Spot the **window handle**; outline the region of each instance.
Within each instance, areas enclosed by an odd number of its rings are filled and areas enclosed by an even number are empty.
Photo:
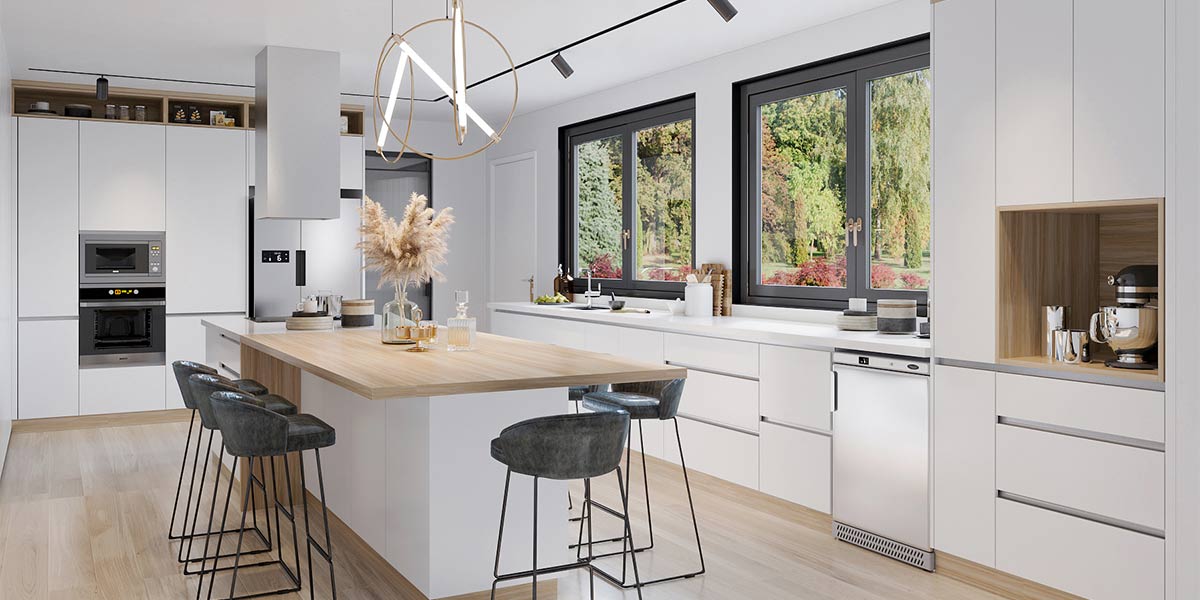
[[[630,230],[626,229],[622,231],[622,250],[628,250],[631,235]]]
[[[848,219],[846,229],[846,234],[847,238],[846,242],[847,246],[851,246],[851,234],[853,237],[853,246],[856,247],[859,245],[859,238],[858,234],[862,231],[863,225],[862,218],[856,219]]]

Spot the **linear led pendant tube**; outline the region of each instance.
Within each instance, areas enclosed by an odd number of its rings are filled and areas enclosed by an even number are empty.
[[[466,101],[465,46],[465,36],[462,0],[454,0],[453,4],[452,27],[454,93],[453,97],[457,115],[458,140],[460,145],[466,136],[468,123],[468,118],[464,111],[459,109]]]
[[[451,87],[406,41],[400,41],[399,47],[406,52],[410,60],[428,76],[433,83],[448,97],[453,97],[454,92]],[[495,137],[495,132],[465,100],[458,108],[488,136]]]
[[[402,48],[397,65],[396,71],[389,95],[384,118],[384,123],[380,130],[377,141],[377,148],[382,149],[385,145],[388,130],[389,130],[394,110],[397,100],[404,70],[409,61],[409,56],[407,51]]]

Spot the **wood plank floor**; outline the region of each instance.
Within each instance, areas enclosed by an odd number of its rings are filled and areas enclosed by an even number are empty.
[[[196,576],[184,577],[175,558],[179,545],[165,539],[187,422],[62,431],[36,431],[13,434],[0,489],[0,598],[7,600],[40,599],[158,599],[195,597]],[[1001,598],[942,574],[930,574],[832,539],[828,517],[697,473],[692,480],[708,572],[702,577],[645,588],[644,599],[839,599],[892,600],[902,598],[960,600]],[[654,510],[655,550],[638,555],[643,578],[665,575],[697,564],[681,474],[676,466],[651,459],[649,476]],[[347,599],[420,599],[420,595],[341,527],[333,527],[339,597]],[[239,578],[239,592],[259,590],[281,583],[280,577],[261,568],[245,570]],[[558,581],[558,598],[575,600],[589,597],[587,575],[578,571]],[[635,476],[631,499],[636,538],[646,539],[643,487]],[[616,505],[615,478],[593,482],[596,498]],[[324,561],[315,559],[317,598],[330,598]],[[480,510],[497,511],[501,489],[480,491]],[[619,522],[596,516],[596,538],[619,533]],[[637,598],[634,592],[620,593],[597,578],[597,598]],[[479,543],[494,546],[496,531],[480,531]],[[228,579],[220,576],[216,595],[228,589]],[[305,592],[278,597],[298,599],[310,597]],[[290,531],[285,524],[283,535],[290,553]],[[619,559],[609,559],[608,567],[619,570]],[[575,487],[576,509],[582,488]]]

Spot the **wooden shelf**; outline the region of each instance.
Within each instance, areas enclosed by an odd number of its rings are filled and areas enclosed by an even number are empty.
[[[997,361],[1001,364],[1038,369],[1069,374],[1090,375],[1117,378],[1143,382],[1163,382],[1162,374],[1160,369],[1148,370],[1136,370],[1115,368],[1106,366],[1103,362],[1112,357],[1111,352],[1100,356],[1094,357],[1090,363],[1068,364],[1051,360],[1043,356],[1028,356],[1004,358]]]
[[[1164,205],[1162,199],[1129,200],[998,207],[997,222],[997,362],[1059,371],[1083,373],[1137,381],[1163,382],[1165,319],[1164,303],[1166,284],[1163,238]],[[1103,360],[1114,357],[1108,345],[1092,342],[1093,363],[1075,365],[1056,363],[1043,358],[1045,340],[1041,339],[1042,306],[1053,305],[1069,306],[1072,312],[1067,327],[1087,330],[1091,315],[1102,306],[1115,305],[1115,290],[1106,280],[1126,266],[1148,264],[1159,266],[1158,339],[1157,362],[1160,368],[1150,372],[1106,367]]]
[[[13,80],[12,87],[13,111],[14,116],[128,123],[151,124],[193,127],[204,127],[246,130],[254,128],[254,97],[195,93],[191,94],[134,88],[110,87],[108,100],[100,101],[95,98],[95,88],[90,85],[71,84],[22,80]],[[105,104],[128,105],[132,114],[134,105],[146,106],[146,121],[104,119]],[[349,131],[346,135],[363,136],[364,106],[343,104],[339,113],[349,119]],[[185,110],[194,105],[201,113],[202,123],[171,123],[170,111],[173,104],[182,104]],[[211,110],[224,110],[236,120],[236,127],[231,127],[207,124]],[[63,114],[65,104],[86,104],[92,108],[92,117],[70,117]],[[31,103],[46,100],[57,114],[26,113]]]

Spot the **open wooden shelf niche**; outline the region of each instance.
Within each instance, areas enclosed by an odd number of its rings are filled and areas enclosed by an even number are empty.
[[[1137,200],[999,207],[997,222],[997,359],[1003,363],[1066,371],[1085,372],[1142,381],[1163,381],[1164,316],[1165,280],[1163,232],[1164,205],[1162,199]],[[1154,264],[1159,266],[1158,370],[1138,371],[1106,367],[1104,361],[1115,356],[1106,344],[1092,342],[1092,363],[1073,365],[1046,360],[1040,334],[1043,305],[1071,306],[1070,329],[1087,329],[1091,315],[1101,307],[1115,304],[1115,290],[1106,280],[1128,265]]]
[[[12,86],[13,114],[21,116],[111,121],[104,118],[105,104],[128,105],[132,115],[135,105],[146,106],[146,123],[152,123],[200,127],[209,127],[209,110],[225,110],[226,114],[236,119],[236,129],[252,129],[254,125],[254,97],[207,94],[191,94],[154,90],[110,86],[108,101],[96,100],[94,86],[88,85],[22,80],[14,80]],[[182,104],[185,110],[192,105],[201,110],[202,124],[170,123],[170,107],[175,104]],[[363,135],[364,107],[346,104],[341,106],[341,115],[348,118],[349,131],[346,135]],[[63,116],[65,104],[86,104],[92,108],[92,118]],[[48,101],[55,115],[50,115],[27,112],[31,104],[38,101]]]

